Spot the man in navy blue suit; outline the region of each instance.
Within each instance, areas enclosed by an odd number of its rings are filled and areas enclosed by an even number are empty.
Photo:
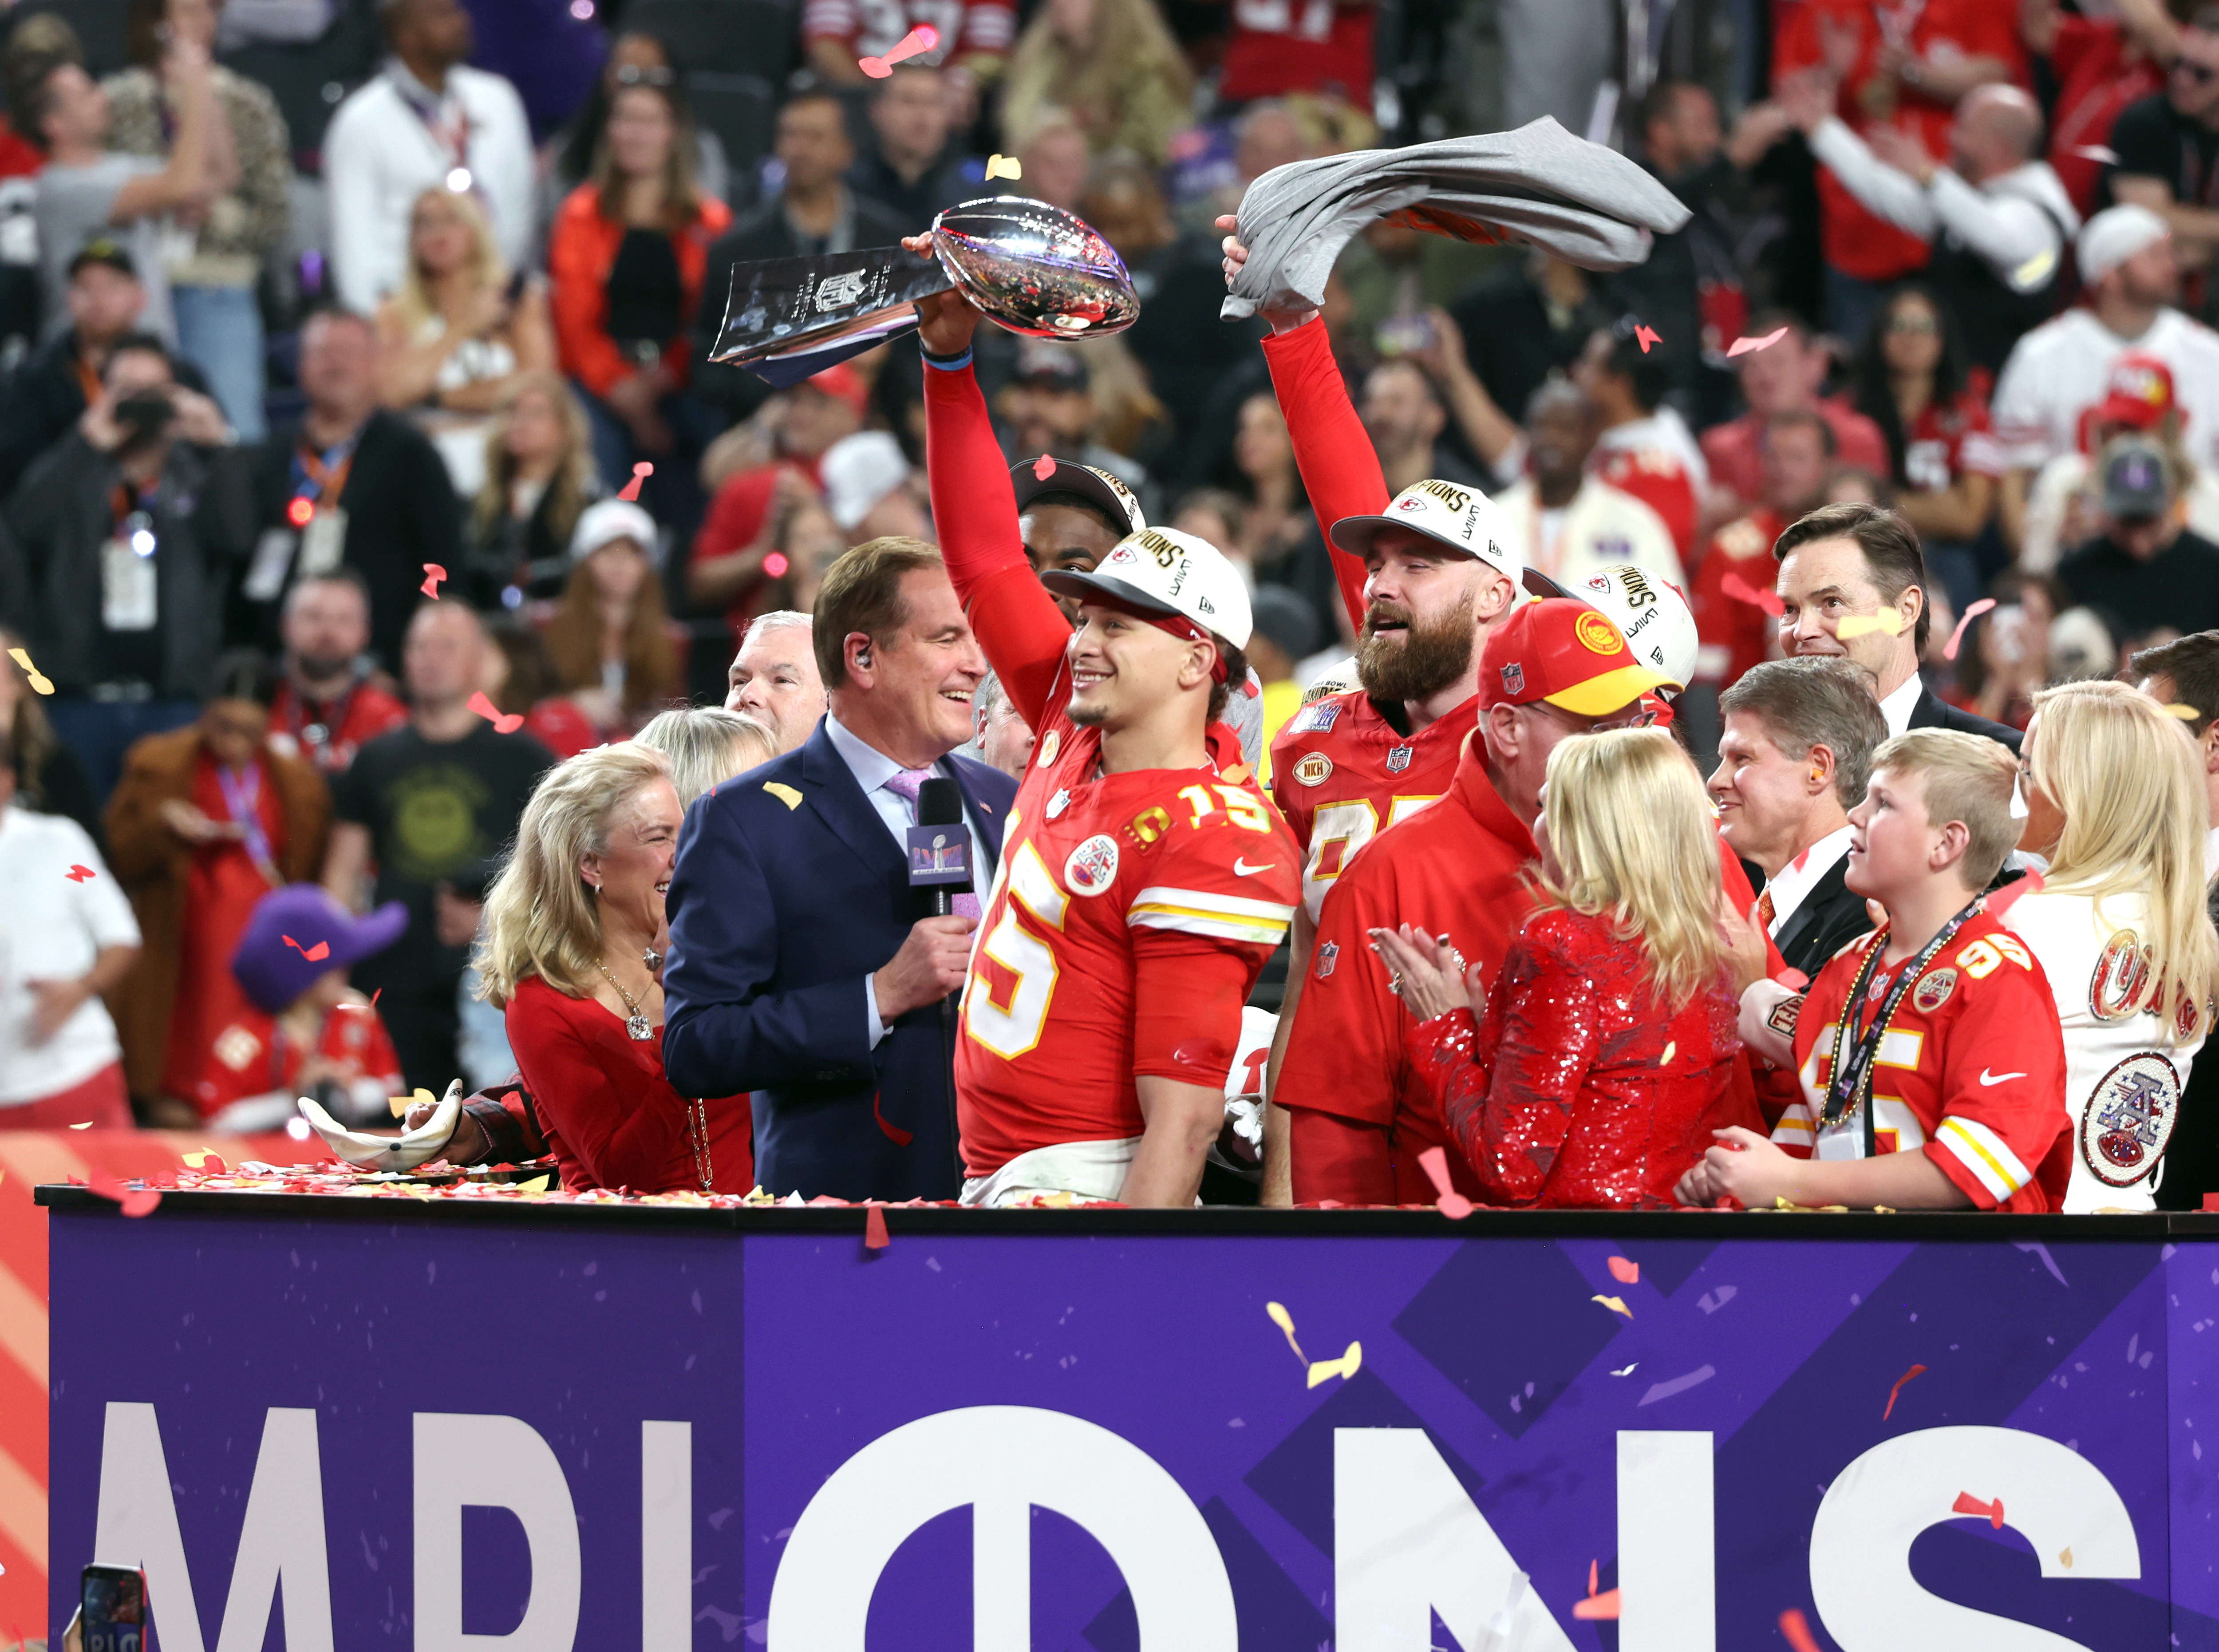
[[[991,880],[1015,782],[982,763],[948,755],[972,738],[971,697],[988,668],[935,549],[917,540],[886,537],[849,550],[828,570],[817,600],[812,643],[830,708],[803,747],[716,789],[687,811],[668,901],[670,930],[662,1055],[670,1082],[684,1095],[712,1096],[753,1091],[757,1179],[769,1191],[855,1199],[954,1198],[960,1190],[941,1004],[964,980],[979,902],[959,896],[955,914],[935,917],[911,884],[904,839],[923,779],[951,777],[961,791],[979,891]]]

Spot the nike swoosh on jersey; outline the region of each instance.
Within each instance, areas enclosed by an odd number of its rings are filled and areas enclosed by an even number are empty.
[[[1237,856],[1233,869],[1236,876],[1245,877],[1252,876],[1272,868],[1277,863],[1267,863],[1259,866],[1247,865],[1243,859]]]
[[[1991,1086],[2011,1079],[2022,1078],[2028,1075],[2023,1072],[2011,1072],[1995,1076],[1984,1067],[1979,1077],[1980,1083],[1984,1086]]]

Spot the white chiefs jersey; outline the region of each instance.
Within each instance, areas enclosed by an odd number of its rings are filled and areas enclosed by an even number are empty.
[[[2065,1212],[2083,1214],[2101,1209],[2153,1210],[2163,1153],[2174,1128],[2192,1058],[2204,1041],[2199,1031],[2174,1044],[2170,1037],[2179,1029],[2156,1013],[2130,1007],[2148,966],[2144,897],[2137,892],[2103,897],[2044,891],[2023,896],[2008,905],[2002,920],[2036,954],[2051,986],[2066,1046],[2067,1120],[2074,1145]]]

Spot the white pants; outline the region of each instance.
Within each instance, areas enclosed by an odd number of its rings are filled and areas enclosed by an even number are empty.
[[[986,1177],[966,1180],[960,1202],[967,1207],[1006,1208],[1038,1197],[1063,1192],[1081,1202],[1116,1201],[1121,1195],[1128,1171],[1142,1138],[1061,1143],[1018,1154]]]

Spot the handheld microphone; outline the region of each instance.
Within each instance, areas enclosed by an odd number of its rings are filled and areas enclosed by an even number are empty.
[[[917,801],[917,824],[908,829],[906,840],[911,887],[926,891],[931,916],[949,916],[955,894],[974,889],[971,857],[971,841],[960,788],[953,779],[935,777],[923,781]]]

